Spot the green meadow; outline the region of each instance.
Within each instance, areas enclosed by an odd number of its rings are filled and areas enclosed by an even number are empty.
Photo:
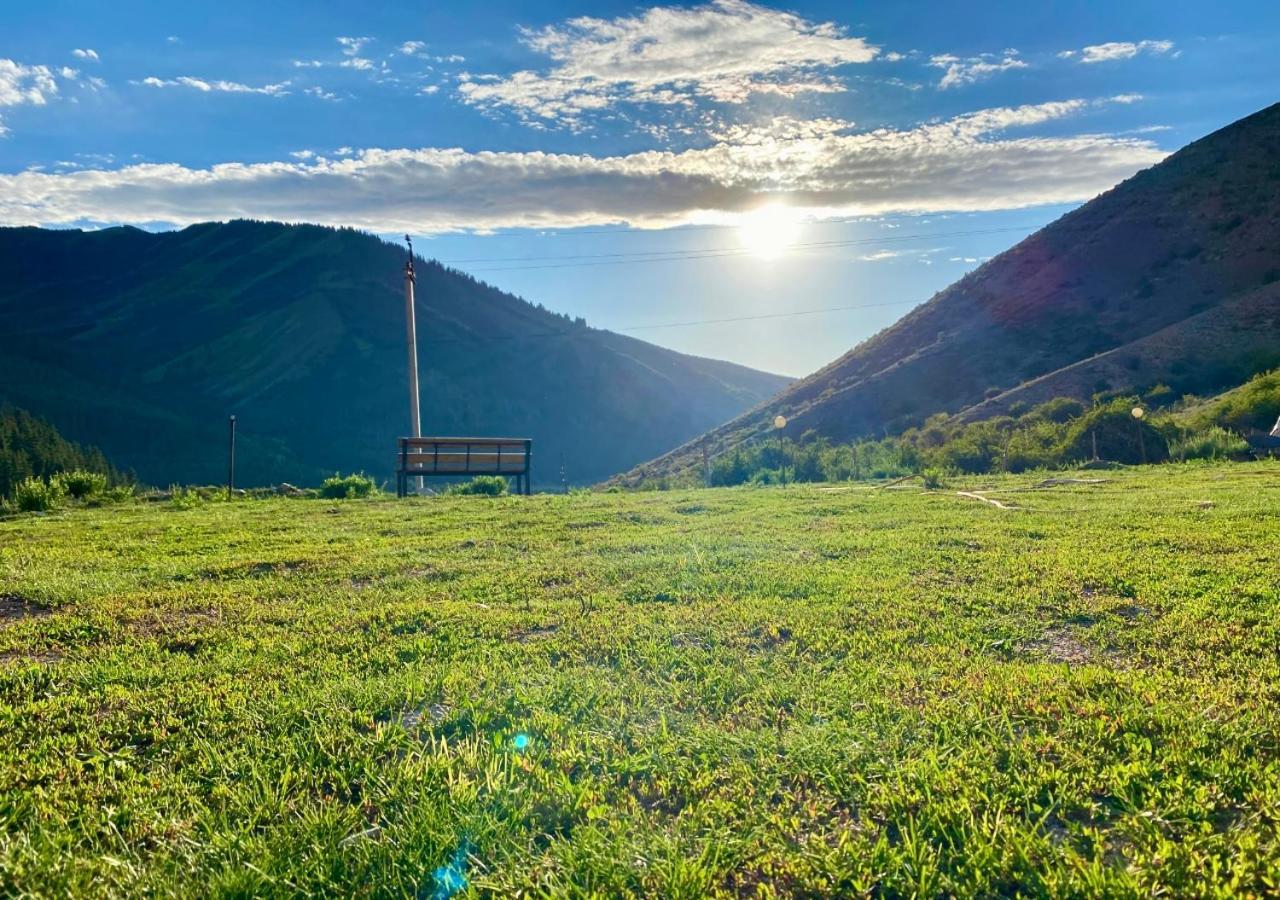
[[[0,520],[0,894],[42,896],[607,896],[1268,895],[1280,888],[1280,467],[1270,462],[1075,472],[1075,482],[1045,484],[1045,474],[956,479],[936,489],[856,483],[640,493],[348,500],[281,499],[85,508]]]

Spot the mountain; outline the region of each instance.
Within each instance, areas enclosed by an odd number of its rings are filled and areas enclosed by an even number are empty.
[[[775,416],[787,417],[785,435],[796,438],[811,431],[839,441],[901,430],[941,411],[974,419],[1006,413],[1017,403],[1033,404],[1059,395],[1086,399],[1098,392],[1165,384],[1180,392],[1210,393],[1280,362],[1280,152],[1279,103],[1201,139],[1063,217],[999,255],[834,362],[731,421],[617,479],[626,485],[700,466],[704,447],[712,456],[770,433]]]
[[[0,332],[6,339],[0,362],[0,397],[49,419],[67,437],[99,445],[116,465],[133,469],[145,483],[216,482],[225,477],[227,415],[238,415],[237,470],[241,483],[312,482],[336,470],[362,469],[383,479],[392,473],[396,438],[407,431],[406,355],[404,341],[403,250],[359,231],[238,220],[157,234],[124,227],[92,232],[0,228]],[[561,317],[436,263],[418,262],[417,307],[424,433],[529,436],[534,439],[534,484],[559,483],[562,463],[570,483],[596,481],[656,455],[776,393],[789,380],[732,364],[688,356]]]

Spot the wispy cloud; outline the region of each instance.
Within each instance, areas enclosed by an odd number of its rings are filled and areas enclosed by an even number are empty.
[[[33,105],[42,106],[58,95],[58,86],[54,73],[49,67],[42,65],[26,65],[7,58],[0,58],[0,107],[10,107],[22,105]],[[9,131],[0,117],[0,136]]]
[[[939,83],[939,87],[943,89],[970,84],[1008,70],[1029,68],[1028,64],[1020,58],[1017,50],[1009,49],[1000,54],[984,54],[978,57],[962,58],[947,54],[932,56],[928,65],[946,70]]]
[[[422,53],[427,47],[427,43],[419,40],[404,41],[398,48],[399,54],[410,56]]]
[[[260,86],[253,86],[226,80],[208,80],[187,76],[180,76],[170,79],[163,79],[152,76],[133,83],[155,88],[185,87],[206,93],[216,92],[221,93],[254,94],[273,96],[287,96],[290,81]]]
[[[337,37],[337,41],[341,46],[344,59],[338,63],[342,67],[360,70],[370,70],[374,68],[374,64],[372,60],[361,56],[360,54],[364,47],[371,43],[375,39],[368,37]]]
[[[95,62],[100,60],[99,54],[94,49],[82,49],[78,48],[71,51],[72,55],[80,59],[95,61]]]
[[[738,104],[757,92],[791,97],[802,93],[843,91],[844,87],[828,70],[844,65],[871,61],[879,51],[862,38],[849,36],[833,23],[815,23],[801,17],[740,0],[715,0],[698,7],[655,7],[637,15],[606,19],[582,17],[541,29],[523,29],[521,40],[532,50],[547,57],[552,66],[542,71],[522,70],[507,76],[462,75],[459,93],[465,102],[487,110],[507,110],[530,122],[576,124],[586,114],[621,104],[692,104],[696,99]]]
[[[1057,54],[1062,59],[1077,59],[1082,63],[1089,64],[1130,59],[1142,54],[1165,55],[1174,51],[1176,45],[1170,40],[1143,40],[1136,42],[1112,42],[1087,46],[1080,50],[1067,50]]]
[[[910,211],[989,210],[1078,201],[1095,195],[1166,155],[1146,139],[1092,135],[1010,138],[1001,131],[1066,118],[1094,107],[1092,101],[1074,100],[1050,104],[984,110],[912,128],[851,133],[836,124],[807,133],[780,123],[699,149],[599,157],[535,152],[471,152],[458,149],[366,149],[346,158],[221,165],[203,169],[151,164],[59,174],[32,171],[0,176],[0,221],[9,224],[59,224],[79,221],[187,223],[240,216],[353,225],[381,232],[475,230],[514,227],[569,227],[615,223],[654,228],[731,216],[775,199],[820,215],[865,215]]]

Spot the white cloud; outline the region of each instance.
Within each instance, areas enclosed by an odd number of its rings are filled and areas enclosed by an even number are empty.
[[[304,89],[304,93],[324,101],[331,102],[336,102],[340,99],[337,94],[318,86],[312,86]]]
[[[182,39],[178,36],[174,35],[170,35],[166,37],[166,42],[173,44],[182,44]]]
[[[487,110],[508,109],[526,121],[576,123],[587,112],[626,103],[690,104],[695,98],[737,104],[753,93],[794,94],[843,90],[842,83],[819,71],[872,60],[879,50],[831,23],[814,23],[794,14],[773,10],[742,0],[717,0],[698,7],[653,7],[637,15],[607,19],[580,17],[538,30],[523,29],[522,40],[531,50],[546,56],[553,66],[545,71],[522,70],[505,77],[460,75],[459,94],[465,102]]]
[[[422,95],[433,95],[439,91],[439,85],[433,85],[435,84],[421,87],[418,93]]]
[[[374,39],[370,37],[339,37],[335,40],[341,45],[343,54],[346,58],[338,64],[343,67],[361,70],[371,70],[374,66],[372,60],[359,56],[364,47],[371,43]]]
[[[58,95],[58,87],[54,73],[49,67],[42,65],[25,65],[10,59],[0,58],[0,107],[10,107],[22,105],[46,105],[48,101]],[[9,132],[0,118],[0,136]]]
[[[858,257],[859,261],[870,262],[884,261],[897,258],[903,256],[905,251],[885,250],[879,250],[872,253],[864,255]]]
[[[344,55],[351,56],[355,56],[359,54],[363,48],[374,40],[370,37],[339,37],[335,40],[341,45]]]
[[[938,86],[943,89],[970,84],[1003,71],[1028,68],[1028,64],[1019,58],[1017,50],[1007,50],[1000,54],[985,54],[981,56],[962,59],[953,55],[936,55],[930,58],[929,65],[946,70]]]
[[[81,49],[77,48],[72,50],[72,55],[78,58],[87,60],[98,61],[100,60],[99,54],[94,49]]]
[[[215,80],[211,81],[182,75],[172,79],[162,79],[152,76],[133,83],[155,88],[186,87],[205,93],[211,92],[257,94],[273,96],[287,96],[290,82],[253,86],[225,80]]]
[[[1133,58],[1142,53],[1149,53],[1155,55],[1166,55],[1175,49],[1173,42],[1166,40],[1143,40],[1138,42],[1112,42],[1084,47],[1079,53],[1080,62],[1087,64],[1129,59]],[[1069,50],[1058,54],[1064,58],[1073,58],[1078,54]]]
[[[418,40],[404,41],[398,48],[398,52],[403,55],[416,55],[425,50],[427,46],[426,42]]]
[[[1088,199],[1166,155],[1147,140],[1100,135],[1012,138],[1000,132],[1067,117],[1094,108],[1092,101],[1074,101],[984,110],[908,129],[850,132],[838,121],[806,132],[785,120],[704,148],[676,152],[652,151],[612,157],[534,152],[472,152],[459,149],[365,149],[348,158],[219,165],[198,170],[174,164],[150,164],[58,174],[30,171],[0,176],[0,223],[48,225],[79,222],[188,223],[236,216],[352,225],[382,232],[434,232],[518,227],[559,228],[616,223],[659,228],[691,221],[723,221],[772,199],[821,216],[1005,209]]]
[[[294,59],[292,62],[292,66],[296,68],[320,68],[325,64],[319,60],[306,60]]]

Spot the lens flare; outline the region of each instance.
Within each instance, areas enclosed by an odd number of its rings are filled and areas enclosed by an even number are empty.
[[[771,204],[757,208],[739,219],[738,234],[741,244],[755,256],[761,259],[774,259],[782,255],[798,240],[801,230],[800,216],[796,210],[782,204]]]

